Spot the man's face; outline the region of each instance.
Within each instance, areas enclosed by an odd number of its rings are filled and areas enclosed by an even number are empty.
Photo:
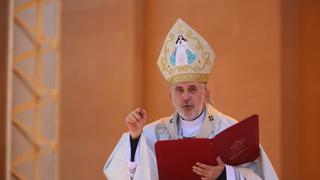
[[[197,82],[182,82],[184,83],[179,83],[174,85],[170,87],[170,96],[174,106],[176,110],[181,117],[186,120],[193,120],[199,116],[203,110],[207,102],[208,98],[208,92],[205,84]]]

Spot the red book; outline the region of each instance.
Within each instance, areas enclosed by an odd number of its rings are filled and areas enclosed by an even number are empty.
[[[226,129],[217,135],[212,139],[201,138],[195,139],[182,139],[174,140],[158,141],[155,146],[159,176],[160,180],[176,180],[180,179],[187,180],[199,180],[199,175],[193,172],[192,168],[198,161],[210,165],[217,165],[216,159],[219,155],[224,163],[230,165],[237,165],[252,161],[258,158],[259,154],[259,134],[258,115],[253,115],[245,119]]]

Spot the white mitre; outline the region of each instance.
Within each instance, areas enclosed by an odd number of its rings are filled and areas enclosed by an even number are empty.
[[[169,85],[177,84],[177,83],[190,81],[203,82],[207,83],[211,69],[215,59],[215,54],[213,50],[210,46],[200,35],[181,19],[178,19],[172,27],[169,32],[164,42],[157,62],[158,66]]]

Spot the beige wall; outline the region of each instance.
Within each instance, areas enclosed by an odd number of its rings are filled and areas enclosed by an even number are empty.
[[[299,22],[299,4],[298,0],[282,0],[281,7],[281,23],[282,27],[281,32],[281,99],[281,139],[281,163],[282,179],[299,179],[299,170],[300,166],[299,159],[299,148],[298,150],[299,142],[298,140],[299,136],[299,99],[300,101],[299,92]]]
[[[109,1],[102,0],[87,1],[63,0],[62,43],[61,151],[61,179],[104,179],[101,169],[120,136],[126,130],[124,119],[128,112],[137,106],[142,106],[148,110],[149,122],[172,113],[166,84],[156,66],[156,62],[164,39],[172,24],[180,17],[197,30],[215,49],[217,57],[209,83],[212,98],[217,108],[238,120],[254,113],[260,114],[260,139],[277,171],[282,179],[302,179],[299,177],[315,177],[311,170],[317,166],[319,147],[315,142],[319,137],[316,130],[318,124],[316,111],[319,106],[319,88],[316,81],[319,76],[319,37],[319,5],[312,1],[285,0],[243,1],[219,1],[163,0],[159,1],[143,0],[129,1],[131,0]]]
[[[137,26],[137,9],[135,9],[135,2],[130,0],[112,1],[99,0],[89,1],[68,0],[63,2],[62,23],[62,60],[61,133],[61,178],[66,180],[71,179],[83,180],[94,179],[103,179],[104,176],[102,172],[103,165],[122,132],[126,130],[124,122],[124,118],[127,112],[131,110],[136,106],[141,104],[141,64],[140,41],[138,34],[141,30]]]

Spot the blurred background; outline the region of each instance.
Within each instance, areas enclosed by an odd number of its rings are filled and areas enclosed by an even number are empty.
[[[139,106],[147,110],[149,122],[171,114],[173,110],[168,94],[168,87],[156,65],[163,42],[169,30],[177,19],[181,18],[203,36],[216,52],[216,60],[208,84],[213,102],[217,109],[239,120],[253,114],[260,114],[260,140],[280,178],[293,180],[304,179],[320,179],[317,169],[320,159],[319,128],[320,86],[319,80],[320,74],[320,1],[316,0],[188,0],[13,0],[0,0],[0,145],[0,179],[10,180],[43,179],[82,180],[105,179],[102,169],[105,162],[115,146],[121,134],[127,130],[124,120],[128,112]]]

